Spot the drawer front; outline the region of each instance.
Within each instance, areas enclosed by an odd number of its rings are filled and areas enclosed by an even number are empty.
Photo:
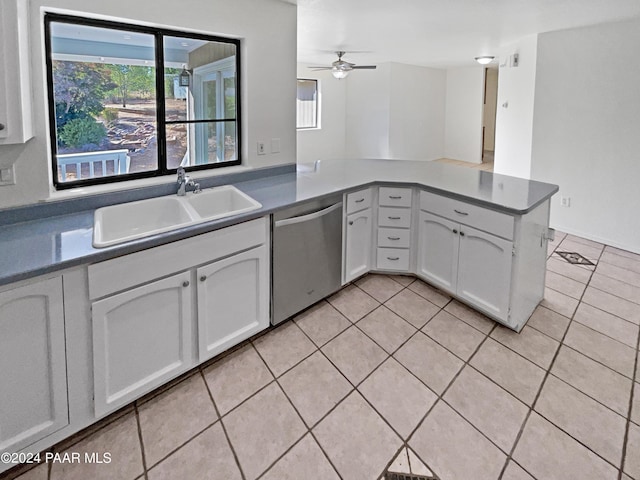
[[[405,208],[380,207],[378,211],[378,226],[389,227],[409,228],[411,221],[411,209]]]
[[[377,248],[377,269],[393,270],[408,271],[409,267],[409,249],[384,248]]]
[[[412,190],[409,188],[381,187],[379,189],[379,205],[382,206],[411,207]]]
[[[370,207],[372,202],[372,192],[370,188],[347,194],[346,204],[347,214],[362,210]]]
[[[378,238],[377,247],[383,247],[410,248],[410,230],[406,229],[392,228],[379,228],[377,234],[377,240]]]
[[[137,286],[150,280],[176,273],[227,256],[236,252],[266,243],[268,239],[268,226],[267,217],[253,220],[156,247],[90,265],[88,269],[90,299],[95,299]]]
[[[514,221],[514,217],[508,214],[502,213],[461,201],[449,198],[444,196],[422,191],[420,194],[420,206],[421,210],[428,211],[450,219],[479,229],[507,239],[513,240]]]

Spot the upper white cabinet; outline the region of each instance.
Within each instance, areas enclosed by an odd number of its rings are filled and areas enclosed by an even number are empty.
[[[0,397],[0,451],[15,452],[47,436],[68,424],[62,277],[56,277],[0,293],[0,373],[0,383],[2,390]]]
[[[31,85],[28,16],[28,0],[1,0],[0,5],[0,56],[3,65],[0,71],[0,145],[23,143],[33,137],[31,93]]]

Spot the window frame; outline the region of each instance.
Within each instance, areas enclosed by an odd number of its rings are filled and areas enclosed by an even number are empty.
[[[215,42],[227,43],[235,45],[236,111],[235,119],[236,127],[236,159],[227,161],[187,166],[184,170],[191,172],[242,165],[242,110],[241,87],[242,83],[241,68],[241,39],[223,37],[202,33],[189,32],[160,27],[150,26],[49,12],[45,12],[44,19],[45,60],[50,147],[50,163],[53,185],[56,190],[62,190],[87,186],[108,184],[139,179],[176,175],[177,168],[167,168],[167,149],[164,68],[164,37],[180,37]],[[155,80],[156,124],[158,163],[155,170],[68,181],[59,181],[58,176],[56,120],[53,76],[52,39],[50,26],[51,22],[56,22],[140,33],[152,35],[154,39],[155,61]],[[230,121],[226,119],[187,120],[179,122],[187,124],[207,122],[212,123]]]
[[[299,81],[303,81],[314,82],[316,87],[315,90],[315,102],[316,106],[315,113],[315,125],[308,127],[298,127],[298,117],[297,106],[296,109],[296,131],[317,130],[321,129],[321,122],[320,117],[321,113],[320,104],[320,82],[318,79],[310,78],[301,78],[297,77],[296,80]]]

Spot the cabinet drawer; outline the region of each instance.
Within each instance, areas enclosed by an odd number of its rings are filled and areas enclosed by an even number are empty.
[[[378,213],[378,226],[389,227],[394,227],[409,228],[411,221],[411,209],[405,208],[380,207]]]
[[[499,236],[508,239],[513,239],[514,220],[513,216],[495,211],[443,196],[424,191],[420,193],[420,206],[421,210],[429,211],[436,214]]]
[[[409,249],[384,248],[377,248],[377,267],[378,269],[407,271],[409,267]]]
[[[384,247],[409,248],[410,244],[410,230],[406,229],[390,228],[379,228],[377,234],[377,247]]]
[[[347,194],[346,204],[347,214],[362,210],[370,207],[372,202],[372,194],[371,189],[365,189],[359,191]]]
[[[412,190],[409,188],[381,187],[379,189],[379,205],[384,206],[411,207]]]

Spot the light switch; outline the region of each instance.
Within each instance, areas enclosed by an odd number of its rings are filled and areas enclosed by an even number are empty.
[[[272,138],[271,141],[271,153],[279,153],[280,151],[280,138]]]

